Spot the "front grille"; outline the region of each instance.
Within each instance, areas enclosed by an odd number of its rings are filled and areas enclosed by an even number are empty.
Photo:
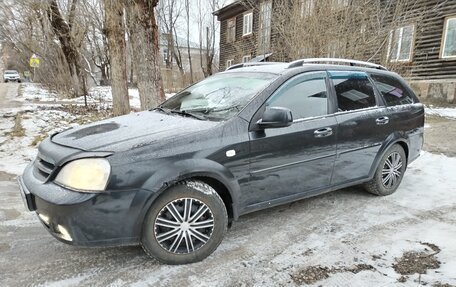
[[[38,155],[34,163],[34,173],[36,177],[44,181],[47,180],[52,173],[55,167],[55,165],[51,162],[49,160],[45,160],[42,156]]]

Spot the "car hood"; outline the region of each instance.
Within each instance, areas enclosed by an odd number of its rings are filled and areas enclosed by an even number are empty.
[[[154,111],[145,111],[96,122],[91,124],[73,128],[57,134],[52,137],[52,142],[65,146],[79,149],[87,151],[111,151],[115,152],[119,151],[128,150],[146,144],[150,144],[160,140],[164,141],[192,133],[201,132],[216,126],[219,122],[204,121],[177,115],[168,115]]]

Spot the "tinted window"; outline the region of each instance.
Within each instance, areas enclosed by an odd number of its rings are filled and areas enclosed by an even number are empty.
[[[387,104],[387,106],[391,106],[407,104],[412,104],[414,101],[410,94],[399,81],[390,76],[378,75],[371,75],[371,76],[375,83],[378,89],[382,94]]]
[[[293,115],[293,119],[297,119],[318,116],[327,114],[327,97],[326,76],[326,72],[319,72],[317,73],[310,73],[297,76],[291,79],[270,98],[267,103],[267,106],[282,107],[290,109]]]
[[[372,85],[368,78],[367,74],[360,72],[331,72],[330,75],[335,87],[338,103],[338,111],[347,111],[361,109],[376,106],[376,102],[374,90]]]
[[[277,75],[266,73],[248,73],[235,72],[231,73],[220,73],[205,79],[200,82],[195,84],[180,92],[161,105],[162,108],[177,111],[182,111],[201,114],[200,115],[211,120],[224,120],[233,116],[245,107],[253,97],[266,87],[277,78]]]

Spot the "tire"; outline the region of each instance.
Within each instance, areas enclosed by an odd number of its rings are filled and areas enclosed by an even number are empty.
[[[372,180],[364,184],[364,188],[369,192],[376,195],[380,196],[384,196],[392,194],[396,191],[400,184],[402,180],[404,173],[406,169],[407,162],[406,155],[404,150],[399,144],[395,144],[389,148],[385,154],[380,161],[374,176]],[[391,170],[390,166],[395,167]]]
[[[202,181],[194,180],[179,182],[161,194],[150,207],[143,224],[141,239],[141,244],[145,252],[152,257],[163,263],[172,265],[194,263],[204,259],[214,252],[221,242],[227,230],[228,220],[227,211],[222,199],[212,187]]]
[[[5,83],[8,83],[8,80],[4,80]]]

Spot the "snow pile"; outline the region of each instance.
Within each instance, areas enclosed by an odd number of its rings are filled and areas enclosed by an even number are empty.
[[[427,115],[433,115],[448,118],[452,119],[456,119],[456,108],[440,108],[426,107],[425,111]]]
[[[4,171],[8,173],[18,175],[22,173],[28,163],[29,163],[36,157],[37,151],[37,146],[43,139],[52,134],[77,125],[76,121],[78,117],[67,112],[58,110],[43,110],[38,109],[25,113],[20,113],[21,125],[24,130],[24,135],[19,137],[11,137],[7,132],[0,134],[0,158],[3,158],[0,162],[0,171]],[[0,121],[0,130],[5,131],[9,131],[13,129],[14,125],[14,120],[8,121],[2,118]]]
[[[21,101],[30,101],[51,102],[55,102],[59,99],[57,94],[46,89],[41,85],[40,84],[30,83],[23,83],[20,88],[20,92],[16,100]]]

